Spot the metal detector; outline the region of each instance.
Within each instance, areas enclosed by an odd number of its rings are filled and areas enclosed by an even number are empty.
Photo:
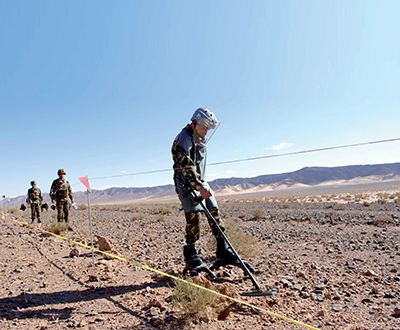
[[[194,203],[192,204],[195,205],[200,204],[207,215],[211,219],[221,235],[232,250],[235,255],[239,261],[242,269],[250,278],[254,286],[253,291],[244,292],[239,295],[246,296],[271,296],[276,294],[276,291],[262,291],[259,285],[254,277],[251,273],[248,268],[234,248],[220,227],[218,223],[211,213],[204,204],[202,196],[197,196],[192,186],[189,183],[188,186]]]

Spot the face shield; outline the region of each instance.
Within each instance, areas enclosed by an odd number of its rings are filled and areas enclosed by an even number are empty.
[[[196,125],[195,132],[194,131],[195,142],[199,144],[203,144],[206,145],[214,134],[218,128],[221,122],[217,122],[217,123],[213,125],[213,128],[208,128],[210,127],[205,125],[204,121],[202,121]]]
[[[198,108],[192,117],[192,121],[196,122],[196,125],[193,136],[196,143],[202,145],[206,145],[214,134],[220,124],[215,116],[211,111],[206,108]]]

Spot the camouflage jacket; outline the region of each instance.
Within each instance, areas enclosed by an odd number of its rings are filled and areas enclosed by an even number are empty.
[[[199,191],[203,184],[205,173],[205,167],[207,148],[203,145],[199,145],[194,142],[193,135],[193,131],[188,124],[175,139],[171,150],[174,163],[173,167],[176,175],[181,174],[187,183],[188,183],[195,189]]]
[[[43,198],[42,193],[40,189],[36,187],[37,188],[30,188],[28,191],[27,195],[26,202],[32,204],[41,204],[43,200]]]
[[[73,196],[71,187],[68,181],[64,179],[59,178],[55,180],[54,180],[51,187],[50,192],[50,197],[52,200],[61,201],[68,200],[68,196],[71,200],[73,200]]]

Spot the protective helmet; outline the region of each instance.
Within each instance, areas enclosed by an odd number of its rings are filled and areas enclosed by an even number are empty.
[[[31,181],[30,184],[33,185],[31,186],[36,185],[36,181]]]
[[[208,108],[202,107],[203,108],[198,108],[194,113],[191,119],[191,121],[197,120],[197,125],[201,124],[203,125],[209,129],[214,129],[217,127],[218,121],[216,117]]]
[[[57,173],[58,175],[62,174],[66,175],[66,173],[64,169],[59,169]]]
[[[193,135],[194,141],[198,144],[203,146],[207,144],[213,135],[220,124],[217,119],[215,115],[207,108],[202,107],[197,109],[194,113],[191,119],[194,123],[196,120],[196,126]],[[207,133],[204,135],[197,130],[198,126],[203,124],[207,129]]]

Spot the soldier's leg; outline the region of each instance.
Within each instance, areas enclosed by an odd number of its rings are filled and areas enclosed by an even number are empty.
[[[67,222],[69,221],[69,204],[66,200],[66,202],[64,202],[63,210],[64,216],[64,221]]]
[[[194,245],[197,240],[198,240],[200,236],[201,222],[201,212],[195,211],[188,211],[190,212],[185,212],[186,224],[186,233],[185,237],[187,246],[188,245]]]
[[[226,228],[220,216],[220,214],[218,206],[208,209],[213,217],[216,221],[218,225],[221,229],[223,231],[225,231]],[[222,236],[218,230],[214,222],[206,213],[206,216],[213,234],[216,239],[217,239]]]
[[[186,264],[191,268],[196,269],[197,267],[204,266],[203,260],[199,257],[195,248],[195,242],[199,239],[200,235],[201,219],[201,213],[198,211],[191,211],[185,212],[186,224],[186,237],[185,235],[186,242],[186,246],[184,246],[184,255]]]
[[[31,220],[33,224],[35,217],[35,204],[33,203],[30,204],[31,208]]]
[[[207,216],[212,232],[217,242],[216,256],[218,260],[221,265],[228,264],[238,265],[240,263],[239,260],[226,242],[222,235],[217,228],[216,224],[214,222],[211,218]],[[206,206],[222,231],[223,233],[226,229],[226,228],[220,216],[219,209],[215,200],[206,201]]]
[[[63,202],[59,201],[56,202],[57,212],[57,218],[58,222],[62,222],[63,220]]]
[[[40,222],[41,215],[40,204],[36,204],[36,216],[39,224],[41,221]]]

